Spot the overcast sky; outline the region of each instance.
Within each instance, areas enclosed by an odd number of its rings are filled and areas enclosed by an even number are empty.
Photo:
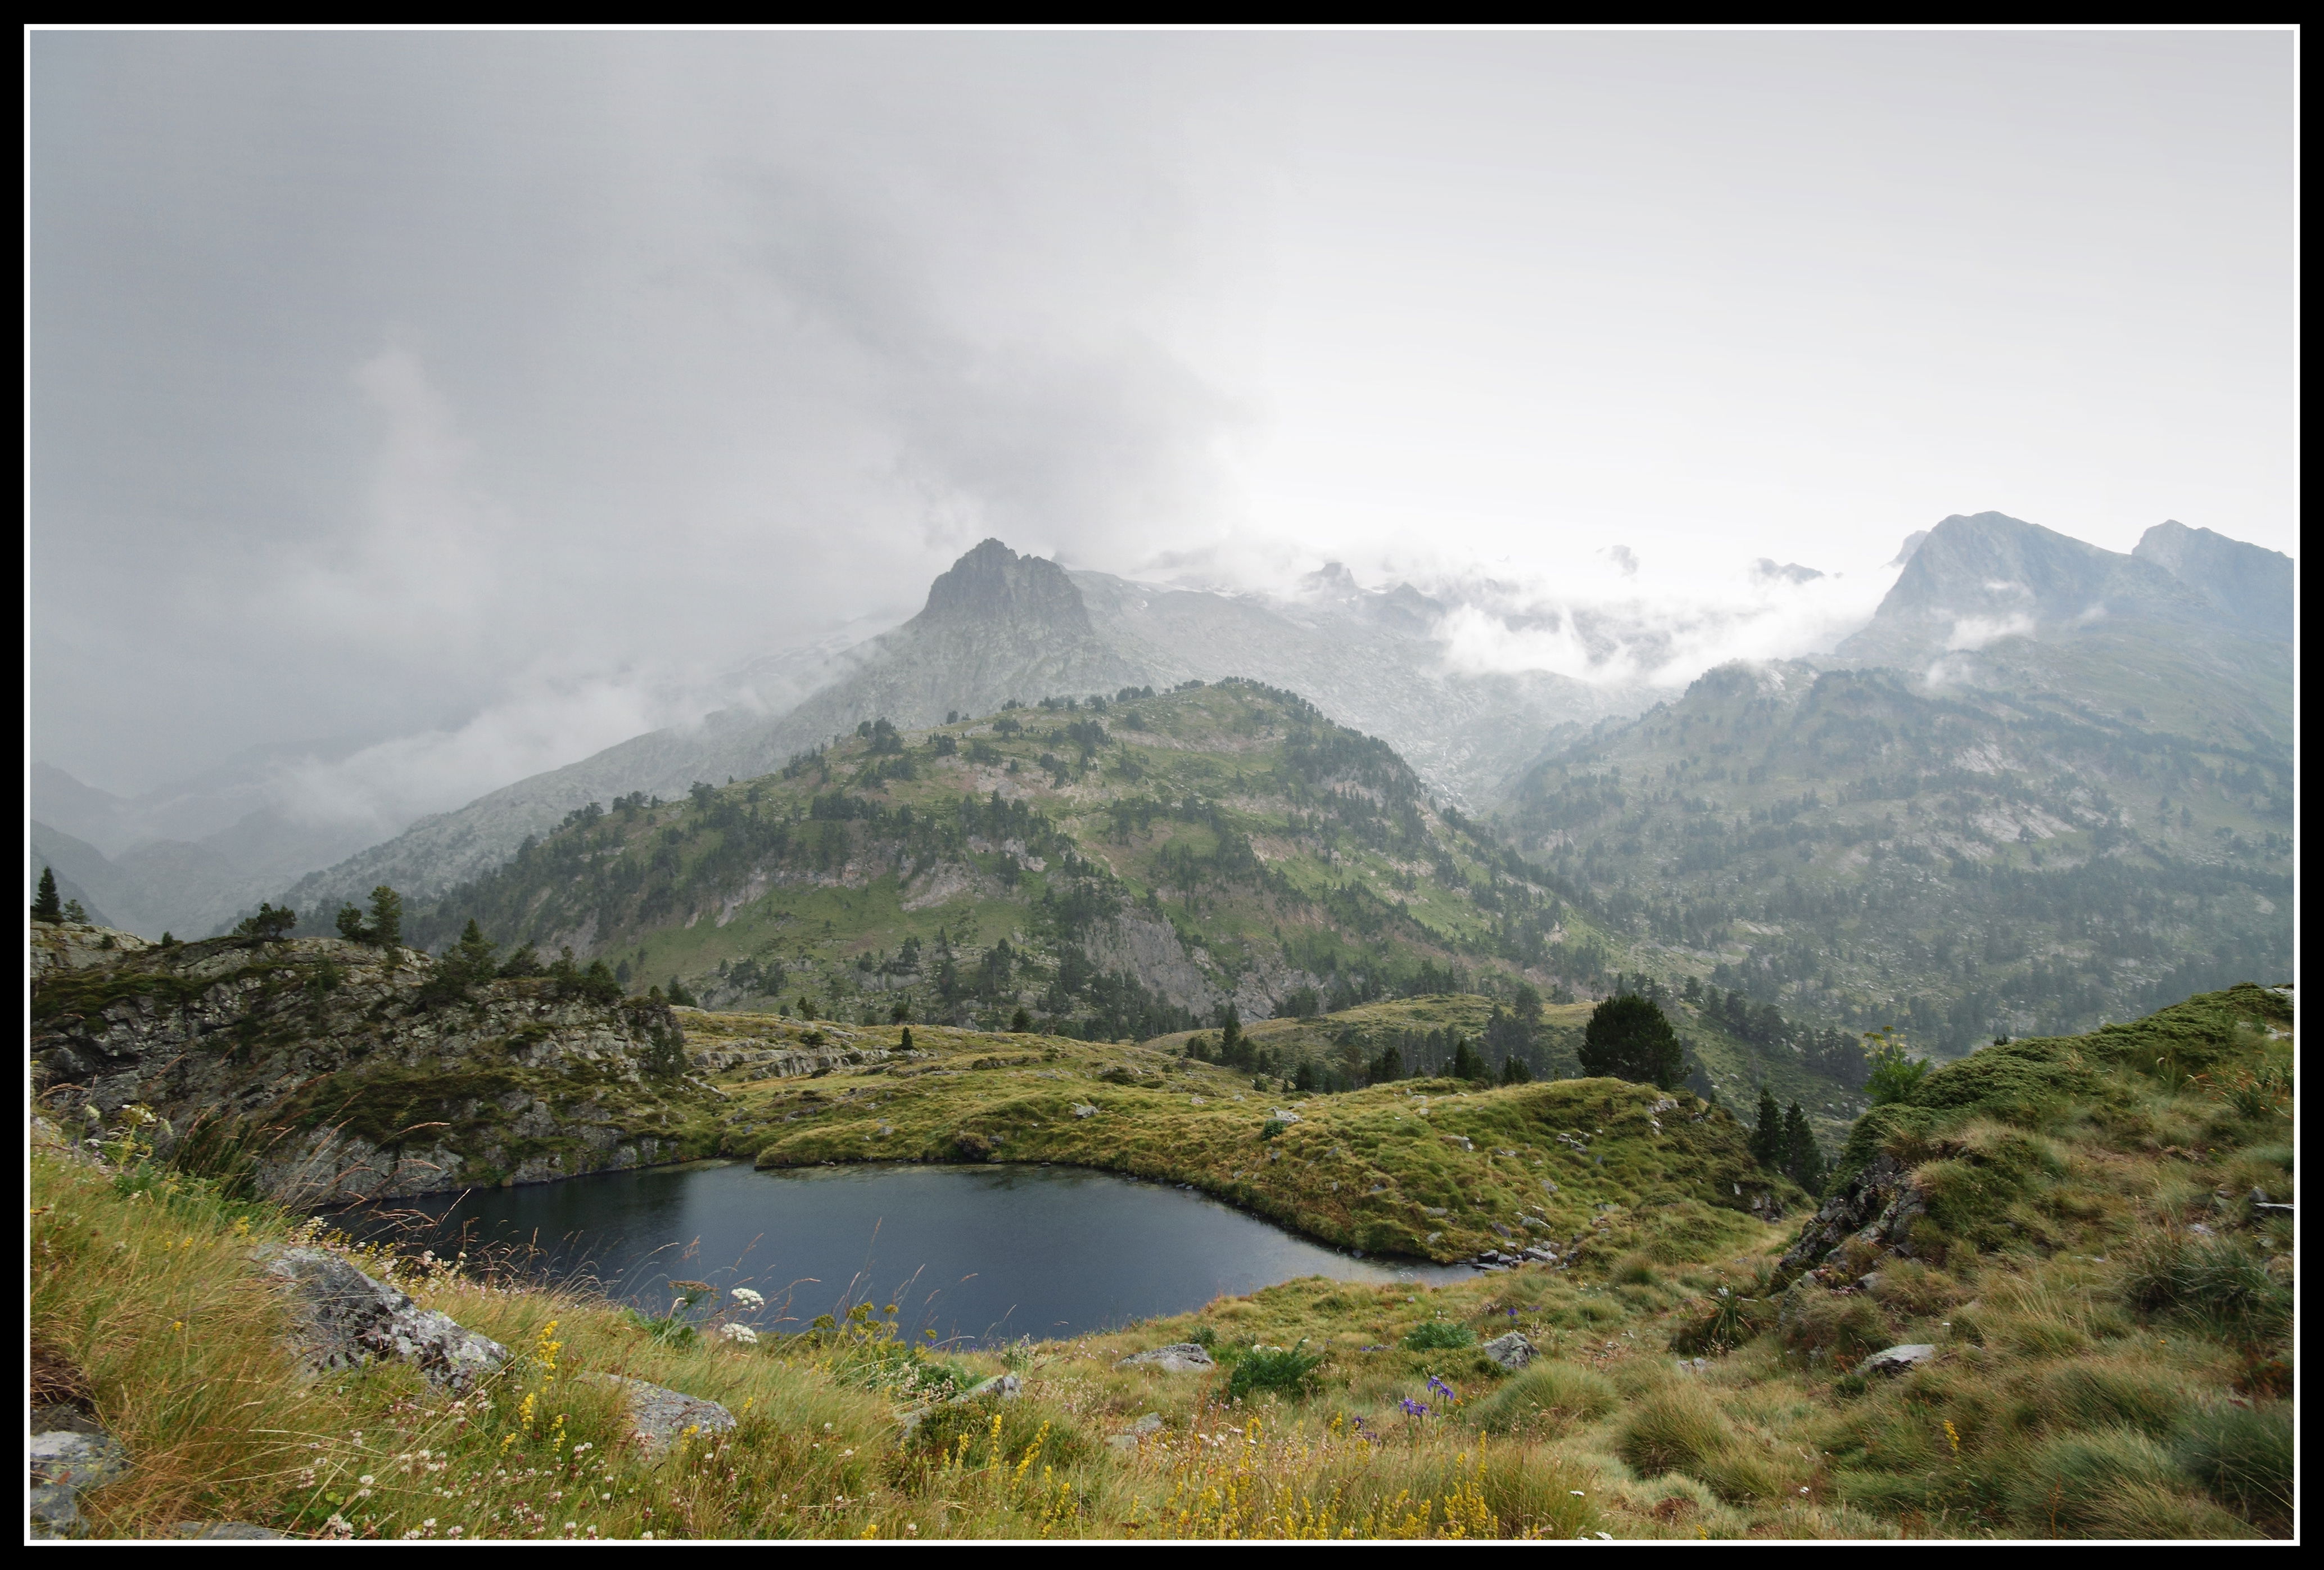
[[[1931,34],[294,36],[45,33],[31,37],[30,509],[33,753],[108,790],[140,790],[263,744],[378,743],[412,804],[440,808],[684,715],[717,671],[809,638],[882,626],[916,610],[929,577],[980,537],[1128,574],[1264,586],[1339,558],[1370,583],[1405,575],[1682,605],[1766,599],[1758,557],[1848,574],[1737,646],[1777,654],[1868,608],[1900,537],[1950,513],[1998,509],[2121,550],[2164,516],[2291,551],[2295,521],[2291,43],[2284,32]]]

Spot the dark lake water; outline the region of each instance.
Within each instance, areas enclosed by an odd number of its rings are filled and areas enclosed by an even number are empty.
[[[403,1242],[443,1253],[519,1246],[527,1273],[546,1280],[588,1280],[616,1299],[660,1314],[670,1307],[672,1278],[758,1290],[768,1307],[742,1322],[783,1332],[858,1301],[899,1304],[905,1329],[974,1342],[1065,1336],[1194,1308],[1213,1299],[1313,1274],[1357,1281],[1466,1279],[1467,1269],[1357,1258],[1311,1242],[1191,1190],[1071,1167],[864,1165],[759,1172],[744,1162],[706,1162],[401,1201],[371,1214],[360,1229],[373,1233],[401,1218]]]

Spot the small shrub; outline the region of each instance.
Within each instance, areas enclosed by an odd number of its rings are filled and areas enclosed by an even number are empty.
[[[1715,1295],[1711,1309],[1702,1318],[1683,1325],[1670,1336],[1671,1350],[1689,1355],[1724,1353],[1756,1337],[1775,1321],[1774,1307],[1763,1298],[1744,1297],[1723,1286]]]
[[[1840,1294],[1819,1291],[1810,1288],[1786,1299],[1779,1322],[1784,1344],[1793,1351],[1811,1353],[1822,1353],[1849,1362],[1891,1344],[1889,1324],[1876,1304],[1864,1295],[1852,1293]]]
[[[1306,1354],[1301,1349],[1305,1344],[1305,1339],[1290,1349],[1254,1347],[1237,1362],[1229,1378],[1227,1391],[1230,1398],[1240,1399],[1262,1390],[1270,1390],[1287,1397],[1301,1395],[1312,1385],[1314,1372],[1323,1361],[1321,1354]]]
[[[2184,1426],[2172,1448],[2179,1467],[2217,1498],[2257,1521],[2288,1525],[2292,1501],[2293,1427],[2291,1408],[2271,1402],[2256,1408],[2225,1407],[2196,1416]]]
[[[1450,1321],[1437,1320],[1418,1326],[1403,1336],[1401,1344],[1406,1350],[1417,1351],[1458,1350],[1478,1345],[1476,1334],[1467,1327]]]
[[[1623,1257],[1613,1267],[1610,1279],[1618,1284],[1656,1285],[1659,1278],[1653,1262],[1643,1254],[1635,1252]]]

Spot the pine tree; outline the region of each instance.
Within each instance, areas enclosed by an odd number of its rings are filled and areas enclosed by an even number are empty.
[[[1390,1042],[1370,1065],[1368,1077],[1372,1084],[1388,1083],[1404,1079],[1406,1076],[1405,1064],[1401,1051],[1396,1044]]]
[[[257,912],[236,924],[233,936],[272,941],[286,937],[297,925],[295,910],[288,909],[279,910],[263,901]]]
[[[1014,1011],[1010,1026],[1010,1031],[1014,1033],[1025,1033],[1030,1031],[1032,1024],[1031,1019],[1027,1010],[1020,1007]]]
[[[494,974],[496,947],[484,937],[477,921],[472,917],[466,923],[457,942],[448,958],[454,960],[463,974],[478,980],[488,978]]]
[[[32,919],[48,922],[60,922],[65,918],[53,870],[44,865],[30,912]]]
[[[1811,1194],[1820,1194],[1824,1182],[1824,1163],[1811,1126],[1799,1104],[1795,1100],[1784,1115],[1784,1168],[1787,1176]]]
[[[1594,1009],[1587,1024],[1579,1058],[1586,1075],[1618,1077],[1637,1083],[1651,1083],[1666,1089],[1678,1089],[1684,1077],[1683,1050],[1666,1018],[1654,1002],[1631,993],[1608,999]]]
[[[1759,1090],[1755,1129],[1750,1136],[1748,1148],[1755,1160],[1764,1168],[1773,1171],[1783,1169],[1787,1148],[1787,1135],[1782,1113],[1770,1090],[1763,1084]]]
[[[362,911],[351,903],[341,907],[336,915],[336,928],[342,938],[353,943],[367,943],[371,940],[364,928]]]
[[[1448,1072],[1452,1077],[1468,1081],[1490,1080],[1492,1075],[1481,1057],[1463,1037],[1457,1039]]]
[[[370,920],[366,925],[367,939],[376,947],[391,950],[401,947],[401,904],[400,896],[392,887],[383,884],[374,888],[370,898]]]
[[[1504,1059],[1499,1076],[1500,1083],[1504,1085],[1517,1085],[1529,1083],[1532,1078],[1530,1068],[1520,1056],[1513,1052]]]

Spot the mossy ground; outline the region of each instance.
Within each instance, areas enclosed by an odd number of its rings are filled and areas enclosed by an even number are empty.
[[[2291,1221],[2270,1196],[2291,1188],[2290,1009],[2276,994],[2239,987],[2103,1036],[2052,1042],[1949,1083],[1943,1069],[1881,1138],[1939,1199],[1910,1256],[1865,1243],[1783,1292],[1773,1261],[1795,1233],[1683,1199],[1603,1211],[1575,1268],[1491,1275],[1441,1287],[1299,1280],[1120,1332],[939,1360],[867,1326],[747,1346],[659,1339],[604,1303],[493,1284],[456,1270],[406,1271],[415,1294],[522,1354],[478,1399],[432,1393],[399,1368],[301,1386],[275,1342],[280,1310],[244,1262],[250,1242],[290,1223],[167,1174],[103,1175],[40,1152],[33,1158],[32,1334],[88,1373],[99,1414],[138,1458],[129,1475],[84,1500],[100,1532],[157,1536],[177,1520],[235,1517],[304,1531],[401,1537],[1003,1537],[2238,1538],[2291,1530]],[[608,1393],[575,1374],[620,1371],[727,1403],[742,1426],[656,1462],[626,1447]],[[938,1067],[971,1051],[1019,1059],[934,1081],[979,1090],[974,1105],[1046,1111],[1055,1093],[1165,1094],[1036,1075],[1066,1072],[1067,1042],[983,1039],[914,1067]],[[1459,1115],[1481,1132],[1543,1128],[1539,1085],[1440,1101],[1425,1121],[1399,1092],[1340,1098],[1339,1143],[1369,1126],[1391,1146]],[[1306,1390],[1228,1399],[1232,1365],[1246,1349],[1302,1345],[1325,1358]],[[942,1410],[908,1436],[897,1421],[928,1385],[1001,1370],[1021,1371],[1022,1399]],[[1544,1355],[1512,1377],[1468,1347],[1406,1351],[1413,1331],[1442,1321],[1484,1339],[1519,1328]],[[1223,1367],[1205,1375],[1117,1367],[1128,1352],[1190,1337],[1212,1342]],[[1935,1361],[1893,1380],[1857,1371],[1864,1352],[1907,1341],[1934,1344]],[[894,1073],[815,1080],[869,1113]],[[1219,1071],[1188,1070],[1248,1122],[1263,1096],[1237,1104]],[[1117,1447],[1108,1441],[1150,1412],[1160,1428]]]

